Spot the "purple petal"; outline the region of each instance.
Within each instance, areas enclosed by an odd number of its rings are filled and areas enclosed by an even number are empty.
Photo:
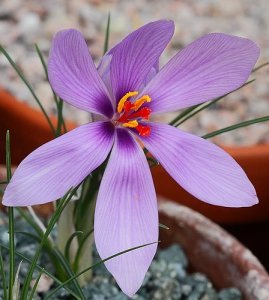
[[[144,90],[141,94],[148,94],[152,100],[150,106],[155,113],[171,111],[198,104],[223,95],[234,90],[239,87],[246,81],[258,58],[259,54],[259,49],[255,43],[247,39],[219,33],[213,33],[204,36],[195,41],[174,56],[160,71]]]
[[[72,29],[58,32],[54,38],[49,58],[48,69],[48,74],[50,82],[56,94],[67,102],[83,110],[104,115],[110,117],[113,111],[111,103],[109,99],[108,92],[98,73],[96,68],[91,58],[85,41],[82,35],[79,31]]]
[[[125,129],[118,129],[116,141],[111,154],[107,168],[103,177],[97,200],[95,215],[94,230],[96,247],[102,259],[131,248],[149,243],[158,241],[158,217],[156,196],[151,175],[147,161],[141,148],[129,134]],[[105,263],[106,267],[112,274],[123,291],[127,295],[132,296],[138,290],[142,283],[146,272],[153,258],[156,251],[157,245],[153,244],[124,254],[110,260]]]
[[[129,35],[118,45],[111,50],[108,54],[112,54],[111,68],[110,73],[112,88],[118,102],[124,94],[130,91],[136,91],[144,81],[148,74],[158,61],[161,54],[173,35],[174,29],[174,25],[172,21],[161,20],[161,21],[152,22],[140,28]]]
[[[203,201],[212,204],[229,207],[245,207],[254,205],[258,202],[255,190],[253,186],[242,169],[230,155],[217,146],[201,138],[179,130],[169,125],[150,123],[152,130],[150,136],[145,138],[140,137],[146,148],[150,151],[177,183],[194,196]]]
[[[79,127],[41,146],[24,159],[18,167],[6,189],[3,199],[3,204],[7,206],[23,206],[41,204],[55,200],[61,197],[72,187],[76,186],[105,160],[112,146],[114,133],[114,130],[110,123],[104,122],[93,122]]]

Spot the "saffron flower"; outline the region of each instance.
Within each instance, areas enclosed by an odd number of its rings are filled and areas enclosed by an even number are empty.
[[[184,108],[210,100],[237,89],[246,81],[259,55],[259,50],[255,43],[247,39],[219,33],[206,34],[176,54],[164,67],[159,70],[159,58],[173,35],[174,25],[172,21],[160,20],[143,26],[129,35],[107,53],[96,68],[88,52],[87,46],[81,33],[74,29],[59,31],[54,38],[50,54],[48,68],[49,80],[55,92],[67,102],[81,109],[99,116],[96,121],[81,126],[41,146],[23,160],[15,172],[5,192],[3,202],[7,206],[22,206],[46,203],[62,197],[70,188],[78,185],[109,156],[108,164],[104,173],[97,198],[94,225],[94,232],[96,247],[102,259],[130,248],[149,243],[158,241],[158,216],[156,195],[148,163],[138,139],[147,148],[179,185],[201,200],[211,204],[230,207],[245,207],[254,205],[258,202],[255,190],[243,170],[230,156],[217,146],[203,139],[168,125],[151,121],[150,116]],[[112,273],[120,287],[127,295],[132,296],[141,285],[145,274],[155,254],[158,245],[154,244],[118,256],[105,263],[108,270]]]

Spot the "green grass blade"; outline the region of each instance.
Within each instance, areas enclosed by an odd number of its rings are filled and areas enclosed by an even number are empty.
[[[159,223],[159,227],[164,229],[168,230],[171,229],[167,226],[163,224]]]
[[[75,274],[74,273],[69,263],[61,252],[56,248],[55,249],[55,253],[62,266],[63,266],[69,277],[70,278],[74,277]],[[81,299],[86,300],[86,299],[80,286],[76,278],[74,279],[76,280],[72,281],[72,282],[75,288],[79,295],[80,295]]]
[[[15,278],[14,283],[12,288],[13,292],[12,291],[13,296],[12,300],[20,300],[19,296],[20,290],[20,284],[19,275],[22,263],[22,261],[21,261],[18,266],[18,267]]]
[[[111,17],[110,13],[108,14],[107,23],[105,36],[104,49],[104,54],[108,51],[109,43],[110,27]]]
[[[83,234],[83,231],[75,231],[69,238],[66,243],[64,254],[66,259],[70,262],[70,247],[72,242],[74,238],[81,234]]]
[[[174,126],[175,126],[176,123],[184,117],[190,113],[198,107],[200,105],[197,105],[190,107],[184,110],[176,117],[171,121],[170,120],[169,125]]]
[[[258,118],[250,120],[249,120],[242,122],[226,127],[219,130],[214,131],[203,136],[201,137],[205,139],[211,138],[213,137],[221,134],[227,132],[240,128],[252,125],[253,124],[269,121],[269,116],[265,116],[265,117]]]
[[[65,133],[67,131],[66,128],[65,122],[63,116],[63,100],[58,98],[51,86],[52,85],[50,85],[52,93],[53,93],[53,98],[56,105],[58,115],[57,122],[57,126],[55,134],[56,136],[60,136],[62,132],[62,126],[63,128]],[[48,82],[50,84],[48,76],[48,72],[46,63],[42,53],[39,48],[37,44],[35,44],[35,48],[41,62],[46,78],[46,79]]]
[[[44,269],[42,269],[39,274],[39,275],[35,281],[35,283],[32,289],[31,293],[29,297],[29,300],[33,300],[38,284],[42,275],[44,271]]]
[[[269,65],[269,62],[265,62],[267,63],[264,63],[258,66],[252,70],[252,74],[253,73],[263,68],[264,67]]]
[[[28,81],[25,77],[23,73],[20,69],[15,63],[3,47],[0,44],[0,50],[7,59],[11,65],[14,69],[25,84],[29,90],[32,95],[39,106],[47,121],[53,133],[55,134],[55,130],[53,125],[51,121],[42,104],[31,86]]]
[[[58,265],[62,266],[61,267],[61,272],[62,274],[64,270],[68,275],[71,278],[74,274],[69,263],[58,249],[52,246],[48,239],[44,245],[45,250],[47,251],[52,262],[55,267]],[[40,237],[28,232],[24,232],[18,231],[16,233],[22,234],[27,236],[40,243],[43,241]],[[75,287],[81,298],[81,299],[85,299],[83,293],[83,292],[76,279],[73,283]]]
[[[16,209],[19,213],[31,227],[35,230],[39,237],[42,237],[44,232],[43,231],[38,225],[30,216],[25,210],[19,207],[16,207]]]
[[[10,134],[9,130],[7,130],[6,135],[6,149],[5,147],[6,153],[6,172],[7,182],[9,183],[10,180],[12,175],[11,170],[11,161],[10,144]]]
[[[14,214],[13,207],[8,207],[9,232],[9,245],[10,249],[9,254],[9,289],[8,287],[9,295],[9,299],[12,299],[13,295],[13,290],[12,288],[14,283],[15,277],[15,257],[14,252],[15,248],[14,235]],[[9,130],[7,130],[6,135],[6,167],[7,175],[6,173],[7,181],[9,182],[11,178],[11,163],[10,142],[10,135]]]
[[[5,273],[4,264],[2,253],[2,248],[0,245],[0,272],[2,279],[2,284],[3,294],[4,300],[8,300],[7,286]]]
[[[42,53],[39,48],[37,44],[35,44],[35,49],[42,65],[46,78],[47,81],[49,82],[47,67],[45,60]],[[51,90],[53,94],[54,101],[57,107],[58,107],[58,100],[57,96],[51,87]]]
[[[44,234],[37,250],[30,266],[29,269],[28,273],[23,286],[21,299],[25,300],[27,299],[27,295],[34,270],[37,263],[37,261],[41,253],[43,247],[47,239],[55,224],[58,220],[63,210],[71,199],[75,192],[77,188],[75,189],[70,189],[60,201],[60,203],[58,206],[49,223],[46,231]]]
[[[83,270],[72,277],[70,278],[48,294],[46,296],[43,300],[47,300],[60,289],[70,282],[78,277],[84,273],[97,266],[111,259],[128,252],[144,247],[158,243],[159,242],[152,242],[154,243],[149,243],[135,247],[125,250],[109,257],[96,263],[93,265]]]
[[[177,127],[200,112],[216,103],[221,100],[223,99],[230,94],[254,82],[256,80],[254,79],[247,82],[237,89],[231,92],[217,98],[213,100],[208,103],[204,103],[200,104],[188,114],[183,118],[182,118],[173,126]]]
[[[88,238],[93,232],[94,231],[93,229],[91,230],[83,236],[82,240],[81,240],[77,251],[76,256],[74,260],[74,265],[73,263],[74,267],[73,268],[76,273],[77,271],[79,266],[79,262],[81,255],[83,247],[85,243]]]
[[[35,267],[37,270],[42,271],[49,277],[55,281],[55,283],[60,284],[62,283],[59,279],[49,272],[47,271],[42,267],[37,264],[36,263]],[[26,262],[30,264],[32,263],[32,260],[25,256],[19,252],[15,251],[15,254]],[[74,296],[76,300],[81,300],[81,298],[77,295],[71,289],[66,286],[62,287],[71,294],[70,295]],[[2,249],[10,250],[9,247],[4,245],[0,243],[0,247],[4,248]]]

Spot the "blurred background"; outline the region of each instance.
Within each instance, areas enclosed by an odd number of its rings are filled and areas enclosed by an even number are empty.
[[[200,1],[190,0],[167,0],[151,1],[147,0],[125,1],[112,0],[108,1],[94,0],[48,0],[44,1],[30,0],[0,0],[0,42],[7,50],[18,65],[22,68],[45,107],[51,113],[55,112],[50,89],[45,79],[39,59],[35,51],[34,43],[37,43],[47,59],[52,37],[58,30],[66,28],[76,28],[82,31],[87,41],[91,54],[97,63],[103,53],[104,35],[108,12],[111,12],[111,25],[110,46],[115,44],[133,30],[148,22],[162,18],[174,20],[176,28],[175,35],[162,57],[161,63],[165,62],[180,49],[202,35],[211,32],[222,32],[247,37],[255,41],[261,47],[261,54],[258,65],[269,60],[269,2],[265,0],[243,0],[239,1],[229,0],[204,0]],[[211,109],[203,112],[193,119],[185,123],[182,128],[200,135],[243,120],[262,116],[269,111],[269,68],[265,68],[255,74],[256,82],[222,101]],[[259,143],[265,143],[269,141],[269,128],[267,124],[261,124],[225,134],[215,138],[216,142],[227,145],[251,145]],[[4,57],[0,55],[0,85],[14,94],[21,100],[35,107],[36,103],[29,92]],[[64,110],[66,117],[75,120],[78,124],[87,121],[88,116],[75,109],[68,107]],[[171,119],[171,114],[164,118]]]
[[[161,0],[157,1],[149,0],[124,1],[114,0],[107,1],[97,0],[0,0],[0,42],[23,71],[48,112],[51,116],[56,112],[50,88],[46,81],[42,66],[35,50],[34,43],[38,45],[47,60],[53,35],[59,30],[67,28],[76,28],[83,32],[94,60],[97,64],[103,53],[104,39],[108,13],[111,12],[111,23],[110,46],[114,45],[133,30],[151,21],[163,18],[174,20],[176,29],[175,35],[161,58],[161,65],[179,50],[202,35],[211,32],[222,32],[249,38],[256,42],[261,47],[261,54],[258,65],[269,61],[269,0],[227,0],[223,1],[219,0]],[[210,140],[219,144],[232,147],[230,151],[247,172],[248,176],[255,184],[261,203],[253,209],[245,209],[233,210],[218,208],[203,204],[196,200],[181,195],[174,182],[157,174],[162,181],[157,187],[157,191],[163,196],[178,199],[188,199],[184,203],[203,213],[229,230],[251,249],[269,270],[269,247],[266,242],[268,238],[269,226],[269,126],[266,122],[220,135]],[[253,75],[256,81],[231,95],[183,124],[181,128],[190,132],[201,135],[241,121],[268,115],[269,111],[269,67],[265,67]],[[8,91],[20,101],[37,109],[37,104],[23,83],[3,55],[0,55],[0,88]],[[87,122],[90,116],[66,104],[64,110],[65,118],[79,124]],[[26,147],[28,142],[22,137],[18,137],[19,147]],[[235,149],[244,146],[254,146],[249,153],[248,148],[244,148],[242,154]],[[0,139],[4,140],[5,124],[0,120],[2,132]],[[170,121],[174,115],[169,114],[162,117],[163,121]],[[1,120],[6,113],[0,104]],[[34,135],[34,131],[25,129],[27,135]],[[256,145],[262,146],[262,151],[256,150]],[[42,131],[37,131],[42,140]],[[20,110],[16,117],[20,118]]]

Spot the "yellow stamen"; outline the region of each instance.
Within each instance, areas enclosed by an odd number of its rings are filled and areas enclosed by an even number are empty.
[[[151,102],[151,97],[150,99],[149,95],[143,95],[143,96],[135,101],[133,105],[134,110],[136,111],[146,102]]]
[[[125,123],[122,124],[123,127],[134,128],[138,126],[138,121],[136,120],[132,120],[130,121],[129,121]]]
[[[124,95],[120,100],[118,104],[117,109],[118,113],[121,113],[124,107],[125,102],[129,99],[127,98],[131,98],[130,97],[138,95],[138,92],[134,91],[135,92],[129,92]]]

